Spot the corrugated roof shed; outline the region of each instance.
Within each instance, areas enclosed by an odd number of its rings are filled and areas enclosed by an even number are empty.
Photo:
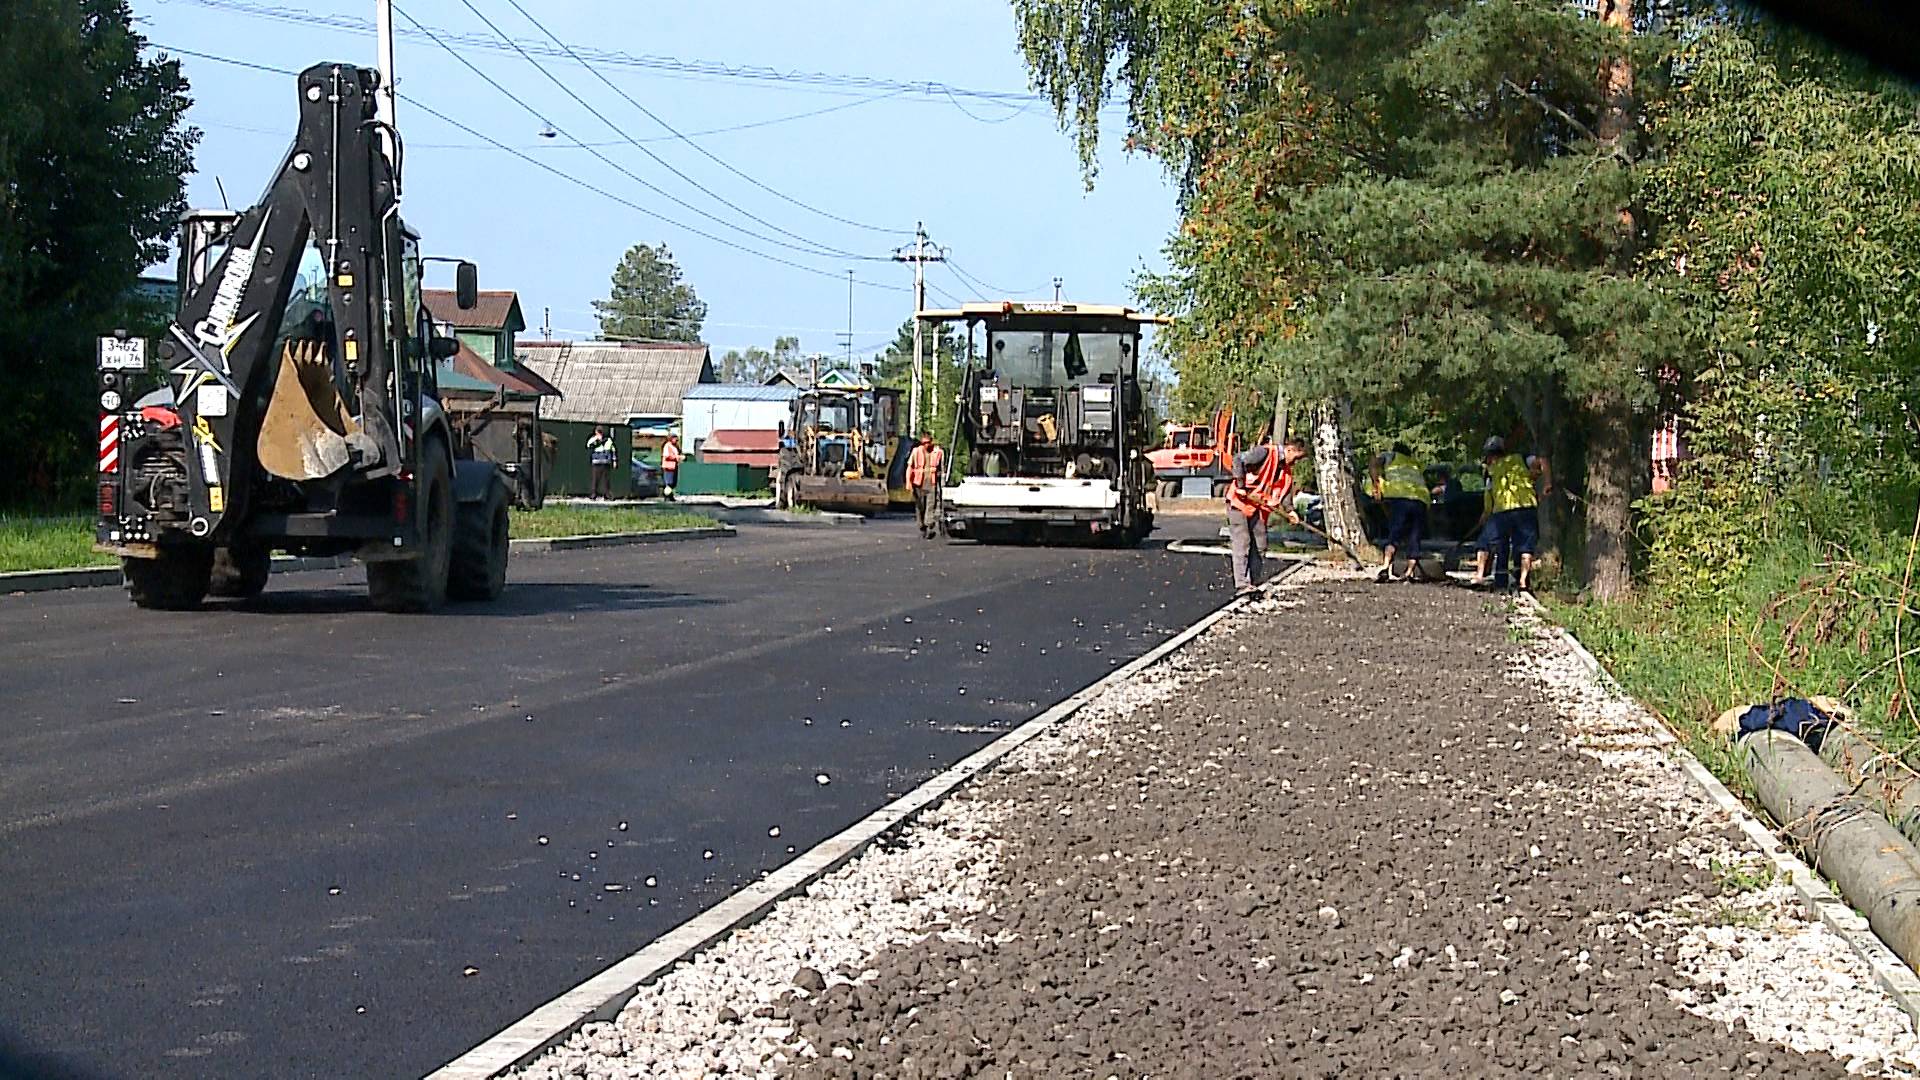
[[[518,304],[516,292],[510,290],[478,290],[476,305],[473,309],[464,311],[458,308],[456,293],[452,290],[422,289],[422,301],[432,318],[459,328],[521,331],[526,325]]]
[[[585,342],[521,342],[516,351],[517,361],[559,389],[564,396],[543,406],[543,415],[551,419],[624,424],[632,416],[651,414],[680,415],[682,397],[695,385],[715,382],[709,349],[705,344]]]

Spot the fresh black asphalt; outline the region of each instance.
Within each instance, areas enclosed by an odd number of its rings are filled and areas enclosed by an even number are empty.
[[[1167,539],[1212,533],[1212,518],[1172,519],[1139,551],[926,544],[898,520],[841,528],[745,528],[735,539],[520,556],[501,602],[412,618],[370,612],[357,570],[278,576],[260,601],[183,614],[138,612],[114,589],[0,598],[0,1076],[410,1076],[428,1072],[712,903],[1177,631],[1227,599],[1224,560],[1165,552]]]

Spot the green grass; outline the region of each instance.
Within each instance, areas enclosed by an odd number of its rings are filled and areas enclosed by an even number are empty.
[[[92,552],[94,518],[75,515],[52,517],[0,517],[0,572],[25,571],[115,565],[114,557]]]
[[[512,510],[511,515],[511,535],[518,539],[544,538],[629,532],[650,532],[671,529],[713,526],[715,518],[696,512],[669,508],[593,507],[551,505],[537,511]]]
[[[1723,891],[1731,893],[1744,893],[1761,891],[1772,886],[1777,879],[1778,873],[1770,863],[1739,863],[1713,859],[1710,863],[1710,869]]]
[[[51,517],[0,517],[0,572],[44,570],[115,565],[115,557],[93,552],[93,518],[75,515]],[[613,508],[552,506],[539,511],[511,511],[511,535],[516,538],[539,538],[631,532],[649,532],[669,529],[712,526],[714,518],[696,512],[667,508]]]
[[[1752,795],[1734,749],[1709,731],[1711,723],[1724,710],[1769,702],[1775,698],[1833,695],[1852,707],[1860,732],[1890,752],[1906,755],[1920,747],[1920,732],[1901,687],[1894,638],[1908,536],[1855,537],[1846,547],[1801,528],[1779,528],[1753,549],[1717,588],[1665,591],[1650,585],[1630,600],[1610,604],[1549,601],[1550,612],[1592,652],[1631,695],[1664,718],[1710,770],[1743,795]],[[1920,612],[1909,605],[1902,648],[1912,650],[1920,630]],[[1909,658],[1906,676],[1920,692],[1920,662]]]

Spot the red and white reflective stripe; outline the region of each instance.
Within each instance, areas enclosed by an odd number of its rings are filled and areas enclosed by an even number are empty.
[[[120,418],[116,415],[102,415],[100,419],[99,471],[105,473],[117,471],[119,455],[120,433]]]

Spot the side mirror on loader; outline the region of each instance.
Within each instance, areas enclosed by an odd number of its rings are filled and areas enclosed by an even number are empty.
[[[456,269],[456,301],[458,309],[465,311],[474,309],[477,304],[478,283],[477,278],[477,267],[473,263],[463,260],[458,263]]]

